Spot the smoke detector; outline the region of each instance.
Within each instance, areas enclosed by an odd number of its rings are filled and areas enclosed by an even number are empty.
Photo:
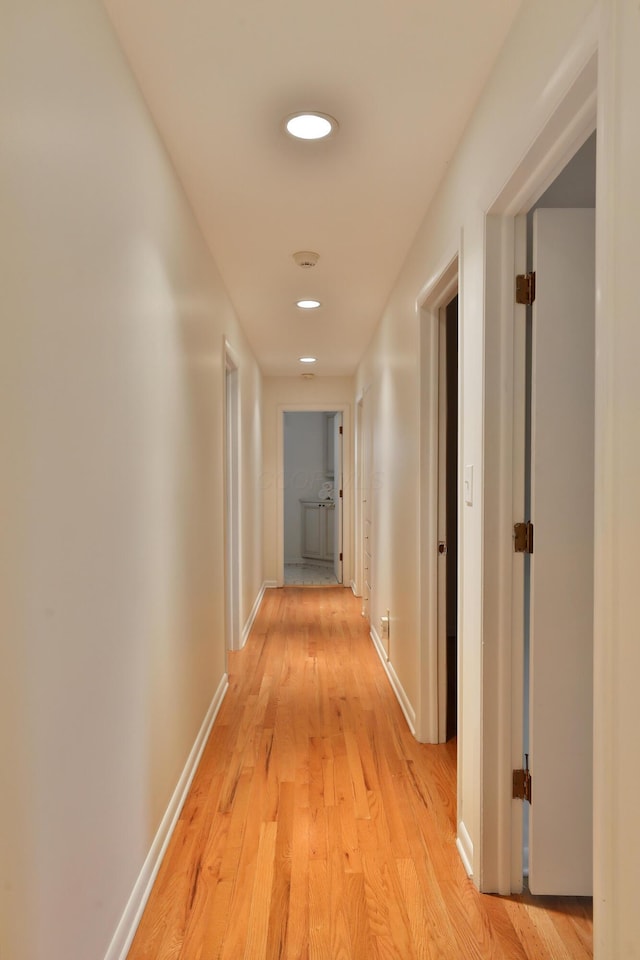
[[[295,262],[299,267],[307,269],[315,267],[319,259],[319,254],[312,251],[298,251],[292,255]]]

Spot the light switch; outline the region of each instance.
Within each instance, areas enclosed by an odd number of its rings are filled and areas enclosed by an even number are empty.
[[[473,465],[466,465],[464,469],[464,502],[468,505],[472,505],[473,501]]]

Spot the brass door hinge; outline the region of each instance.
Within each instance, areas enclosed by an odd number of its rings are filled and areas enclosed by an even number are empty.
[[[535,282],[536,276],[534,272],[529,273],[516,276],[516,303],[527,305],[531,305],[535,299]]]
[[[528,764],[528,753],[525,757],[525,769],[518,769],[513,771],[513,782],[512,799],[518,799],[525,800],[530,803],[532,802],[532,779]]]
[[[516,523],[514,526],[514,551],[517,553],[522,553],[533,554],[533,545],[534,527],[531,521]]]

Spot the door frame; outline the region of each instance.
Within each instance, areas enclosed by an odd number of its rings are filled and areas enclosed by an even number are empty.
[[[277,587],[284,587],[284,415],[288,412],[342,412],[343,440],[342,462],[343,476],[342,525],[340,532],[343,557],[343,585],[352,578],[352,562],[351,547],[352,513],[351,504],[352,482],[351,420],[350,413],[351,405],[347,403],[287,403],[278,405],[277,424],[277,462],[276,533]]]
[[[439,330],[442,312],[460,289],[460,244],[446,256],[440,267],[422,289],[416,301],[420,327],[420,425],[419,558],[420,649],[419,698],[416,714],[416,737],[421,742],[436,744],[446,739],[446,713],[442,732],[440,700],[440,690],[446,687],[446,660],[439,651],[438,628],[438,491],[439,487],[438,468],[433,466],[438,463],[439,421]],[[458,450],[460,458],[462,433],[458,428]],[[459,375],[459,395],[462,388],[462,379]],[[459,312],[463,300],[459,295]],[[460,312],[457,326],[460,330]]]
[[[514,304],[514,275],[526,271],[526,214],[597,126],[597,76],[598,22],[595,16],[589,20],[557,77],[557,105],[533,140],[532,145],[488,211],[485,220],[486,251],[485,296],[483,569],[482,750],[481,766],[482,814],[479,890],[507,895],[522,890],[522,803],[511,799],[511,771],[522,765],[524,591],[523,586],[523,557],[512,552],[512,524],[524,518],[524,455],[525,307]]]
[[[354,512],[354,543],[355,543],[353,575],[351,583],[352,591],[356,597],[362,597],[364,590],[364,510],[363,505],[364,465],[363,461],[364,449],[364,440],[363,435],[365,395],[368,388],[366,388],[356,397],[355,414],[354,459],[355,475],[354,500],[353,506]]]
[[[224,478],[225,528],[225,650],[239,650],[242,642],[240,620],[240,578],[241,574],[240,555],[241,519],[239,503],[240,459],[239,428],[239,366],[238,359],[229,342],[224,339]]]
[[[343,514],[344,492],[343,488],[344,472],[344,433],[343,416],[341,411],[335,411],[334,418],[333,434],[331,441],[334,446],[334,487],[338,484],[338,490],[343,490],[343,497],[338,496],[335,501],[334,518],[334,542],[336,546],[334,550],[334,572],[339,583],[344,583],[343,538]],[[338,433],[335,421],[339,415]]]

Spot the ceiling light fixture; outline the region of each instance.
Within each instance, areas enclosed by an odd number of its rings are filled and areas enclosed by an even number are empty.
[[[321,306],[321,302],[317,300],[313,299],[301,299],[296,302],[297,307],[304,310],[311,310],[319,308]]]
[[[317,362],[317,359],[314,357],[299,357],[299,362],[307,364],[309,364]]]
[[[300,112],[287,117],[285,121],[285,128],[293,138],[305,140],[317,140],[326,138],[336,131],[338,126],[337,121],[329,115],[313,112]]]

